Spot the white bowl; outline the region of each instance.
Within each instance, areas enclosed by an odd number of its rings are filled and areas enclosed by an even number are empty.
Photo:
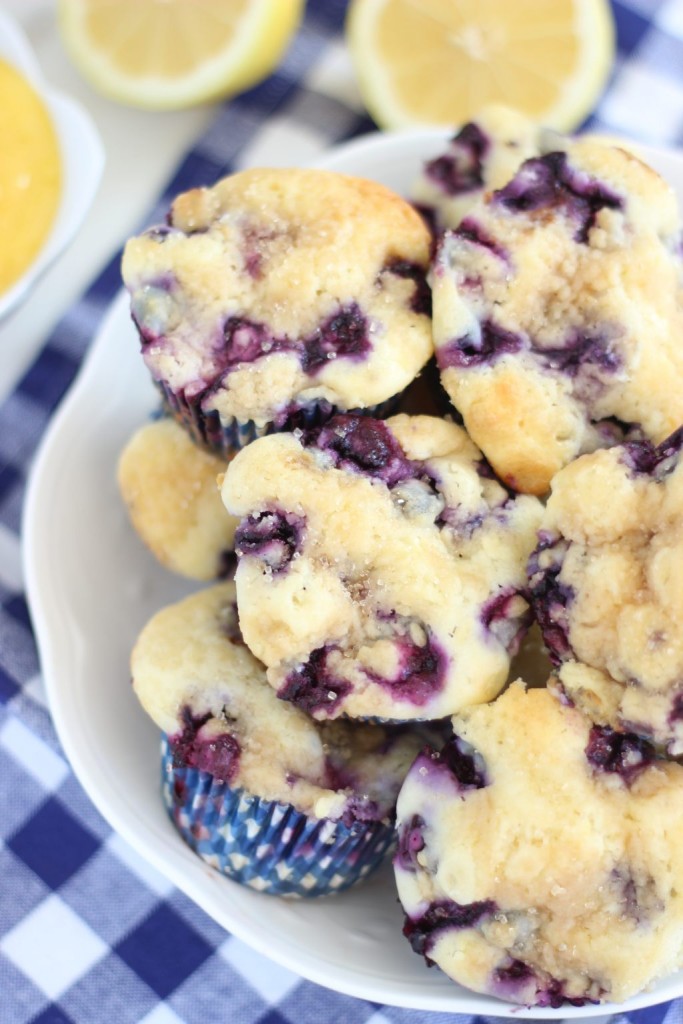
[[[50,705],[63,748],[86,791],[109,823],[145,858],[225,928],[266,955],[308,979],[338,991],[380,1003],[424,1010],[518,1018],[575,1018],[628,1011],[683,995],[683,971],[621,1005],[545,1008],[524,1008],[464,990],[414,954],[401,934],[402,917],[389,864],[363,885],[336,897],[296,903],[261,895],[217,875],[187,848],[170,823],[160,798],[158,733],[138,704],[129,685],[129,653],[138,632],[151,614],[194,588],[164,572],[133,534],[117,492],[115,477],[117,457],[129,437],[157,406],[157,398],[142,361],[125,294],[114,303],[77,380],[47,432],[31,476],[23,526],[26,582]],[[317,165],[377,179],[405,195],[424,159],[440,152],[447,133],[428,130],[367,137],[332,151]],[[667,177],[683,201],[683,157],[642,147],[643,155]]]
[[[83,221],[96,193],[101,177],[105,160],[104,150],[93,122],[80,105],[60,92],[51,89],[45,81],[27,40],[14,21],[5,13],[0,10],[0,58],[15,67],[29,81],[44,103],[51,117],[58,139],[62,164],[62,189],[59,206],[51,231],[33,261],[14,285],[0,295],[0,320],[22,301],[38,278],[71,241]]]

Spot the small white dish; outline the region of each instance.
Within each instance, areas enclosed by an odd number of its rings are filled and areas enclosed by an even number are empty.
[[[141,627],[156,610],[194,589],[163,570],[137,539],[127,521],[115,482],[116,459],[131,434],[157,406],[156,396],[142,361],[125,294],[115,301],[78,378],[48,430],[31,474],[23,526],[26,582],[50,705],[60,740],[78,778],[104,817],[136,850],[226,929],[282,965],[328,988],[376,1002],[429,1011],[516,1018],[582,1018],[634,1010],[683,995],[683,971],[621,1005],[545,1008],[524,1008],[464,990],[414,954],[401,934],[402,918],[389,865],[363,885],[335,898],[293,902],[261,895],[217,875],[185,846],[167,817],[160,797],[158,735],[128,686],[130,650]],[[405,195],[423,160],[440,152],[447,134],[439,130],[367,136],[330,152],[317,166],[374,178]],[[683,202],[683,156],[641,148],[644,157],[666,176]]]
[[[105,160],[104,149],[92,119],[74,100],[53,89],[45,82],[35,57],[24,35],[13,20],[0,10],[0,58],[13,66],[29,81],[47,108],[57,133],[62,163],[62,190],[57,214],[50,232],[36,257],[16,283],[0,295],[0,321],[26,297],[37,279],[64,250],[74,237],[94,199],[103,171]]]

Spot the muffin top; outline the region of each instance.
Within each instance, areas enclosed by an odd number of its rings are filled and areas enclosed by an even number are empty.
[[[426,162],[411,189],[411,198],[437,233],[449,228],[457,227],[470,208],[488,190],[501,188],[513,177],[522,161],[540,154],[542,145],[550,146],[556,138],[556,134],[543,129],[516,110],[500,105],[491,105],[483,109],[473,121],[466,124],[455,134],[441,153]]]
[[[344,410],[379,404],[405,389],[432,354],[430,299],[425,277],[429,259],[429,231],[409,203],[377,183],[321,170],[255,169],[231,175],[210,188],[196,189],[175,198],[166,225],[151,229],[126,243],[122,266],[123,279],[130,293],[132,314],[140,332],[144,360],[156,381],[205,413],[217,412],[222,420],[254,421],[258,425],[286,420],[293,412],[322,400]]]
[[[543,495],[555,472],[582,452],[615,443],[628,428],[657,443],[683,422],[683,351],[677,341],[683,327],[679,216],[673,189],[632,153],[594,140],[565,141],[563,148],[526,161],[508,184],[476,203],[455,231],[445,233],[432,274],[435,346],[444,385],[468,430],[501,477],[514,489]]]
[[[453,720],[455,738],[439,753],[421,753],[409,772],[397,802],[399,842],[395,865],[399,896],[407,915],[404,932],[415,950],[466,987],[525,1005],[558,1006],[565,1001],[623,1001],[683,964],[683,894],[679,882],[683,868],[683,766],[652,759],[652,748],[639,738],[593,725],[583,714],[555,699],[547,689],[526,691],[518,682],[491,704],[467,709]]]
[[[398,415],[384,422],[361,416],[336,416],[325,427],[260,438],[236,455],[224,478],[222,496],[231,514],[243,517],[235,538],[238,565],[236,577],[240,621],[247,645],[268,667],[268,678],[281,697],[294,702],[319,719],[343,715],[401,720],[441,718],[468,703],[492,699],[506,681],[510,659],[528,622],[525,565],[536,539],[541,504],[531,496],[509,497],[462,428],[435,417]]]
[[[145,710],[168,737],[177,762],[211,773],[214,777],[261,798],[293,805],[304,814],[346,822],[386,820],[393,814],[397,792],[411,762],[425,741],[425,733],[348,722],[316,723],[296,707],[280,701],[266,681],[264,669],[245,646],[239,631],[233,583],[225,582],[201,591],[157,613],[142,630],[133,650],[131,664],[134,690]]]
[[[159,419],[145,424],[132,435],[121,454],[118,465],[118,485],[132,524],[138,535],[161,563],[172,571],[192,579],[210,581],[223,577],[233,569],[233,543],[237,520],[228,514],[221,500],[217,477],[225,471],[226,463],[196,446],[180,426],[170,419]]]
[[[532,599],[549,651],[557,664],[568,662],[558,673],[569,697],[597,722],[641,733],[676,756],[683,754],[683,642],[680,625],[683,618],[683,582],[678,571],[679,556],[683,558],[683,428],[656,448],[645,442],[633,442],[583,456],[556,475],[542,522],[541,542],[530,563]]]

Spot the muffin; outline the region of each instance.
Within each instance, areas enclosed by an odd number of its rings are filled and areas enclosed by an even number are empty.
[[[125,446],[118,463],[118,485],[131,522],[136,532],[160,563],[173,572],[198,581],[210,581],[225,577],[234,571],[234,535],[238,520],[228,514],[221,500],[217,479],[226,469],[225,461],[199,448],[179,425],[168,417],[148,422],[136,431]]]
[[[369,409],[380,414],[416,377],[433,352],[429,291],[425,279],[429,260],[430,234],[411,204],[377,183],[321,170],[255,169],[231,175],[211,187],[184,192],[173,203],[166,223],[128,241],[121,267],[142,345],[143,358],[170,411],[198,442],[227,457],[254,437],[290,426],[324,421],[335,410]]]
[[[644,736],[673,756],[683,755],[683,643],[680,624],[683,618],[683,583],[677,568],[683,555],[683,427],[655,449],[650,443],[630,443],[581,457],[556,475],[542,523],[539,545],[530,562],[531,595],[547,647],[559,669],[558,676],[567,697],[596,722]]]
[[[541,128],[518,111],[499,105],[489,105],[474,120],[464,125],[451,139],[443,151],[425,163],[411,189],[410,198],[437,235],[446,229],[457,227],[472,205],[489,190],[502,188],[514,175],[523,161],[538,155],[556,140],[555,133]]]
[[[466,709],[453,720],[454,736],[439,753],[425,750],[412,766],[399,796],[395,871],[400,899],[406,913],[404,932],[414,950],[465,987],[530,1007],[626,1000],[683,965],[683,844],[683,766],[653,759],[653,750],[643,739],[592,724],[581,712],[553,698],[547,689],[527,690],[518,681],[492,704]]]
[[[673,189],[632,153],[591,140],[565,141],[563,148],[526,161],[508,184],[476,202],[458,228],[443,235],[432,273],[435,347],[443,383],[472,437],[502,479],[514,490],[544,495],[554,474],[578,455],[632,436],[659,443],[683,422],[683,351],[677,341],[683,327],[679,215]]]
[[[131,663],[134,690],[144,708],[162,732],[162,792],[167,811],[184,841],[211,866],[236,881],[263,892],[292,897],[334,894],[365,878],[382,861],[393,840],[393,822],[397,792],[409,766],[424,742],[424,734],[347,722],[318,724],[296,708],[279,701],[265,679],[264,669],[245,647],[239,632],[233,583],[213,586],[159,612],[143,629],[134,647]]]
[[[492,699],[505,683],[511,658],[530,619],[525,593],[527,558],[534,546],[542,506],[533,496],[509,496],[460,426],[435,417],[402,415],[383,421],[352,415],[337,416],[324,426],[259,439],[240,452],[228,468],[221,491],[229,513],[243,518],[234,537],[238,562],[235,578],[241,626],[246,644],[267,667],[267,678],[279,695],[321,720],[341,716],[390,720],[438,719],[468,704]]]

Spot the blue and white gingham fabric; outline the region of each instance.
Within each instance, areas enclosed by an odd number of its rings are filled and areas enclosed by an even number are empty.
[[[27,469],[51,415],[73,379],[106,308],[120,286],[118,255],[56,327],[37,359],[0,409],[0,1024],[364,1024],[438,1024],[448,1018],[462,1024],[480,1024],[480,1020],[385,1007],[329,992],[262,958],[226,932],[149,867],[116,836],[88,800],[61,752],[46,704],[21,574],[19,532]],[[305,21],[282,66],[267,82],[221,107],[209,129],[183,161],[145,224],[162,217],[172,196],[182,189],[210,182],[241,165],[260,162],[276,142],[301,163],[339,141],[374,128],[360,106],[343,58],[344,0],[309,0]],[[618,56],[609,86],[588,126],[669,147],[683,144],[683,0],[613,0],[618,30]],[[625,1015],[597,1018],[615,1024],[679,1024],[683,1017],[682,999]]]

